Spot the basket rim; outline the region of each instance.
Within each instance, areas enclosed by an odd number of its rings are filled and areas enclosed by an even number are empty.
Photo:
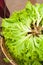
[[[8,52],[4,44],[5,44],[4,41],[3,37],[1,37],[0,42],[0,46],[2,51],[5,56],[9,61],[12,65],[16,65],[18,64],[14,61],[16,60],[13,60],[11,56]],[[7,52],[6,53],[6,51],[7,51]]]

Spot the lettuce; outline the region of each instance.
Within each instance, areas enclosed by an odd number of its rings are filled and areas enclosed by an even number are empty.
[[[9,52],[13,58],[14,59],[16,60],[19,65],[43,65],[43,4],[39,4],[33,5],[29,2],[28,1],[24,9],[19,11],[13,12],[13,14],[9,17],[11,18],[6,18],[2,20],[2,26],[3,30],[2,28],[2,34],[5,38],[5,45]]]

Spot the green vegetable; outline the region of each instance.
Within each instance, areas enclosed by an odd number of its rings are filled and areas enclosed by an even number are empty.
[[[43,65],[43,4],[39,4],[33,5],[29,2],[28,1],[24,9],[19,11],[14,12],[10,17],[11,18],[6,19],[8,18],[3,19],[2,22],[2,28],[3,26],[2,34],[5,38],[5,45],[9,52],[13,58],[14,59],[17,61],[18,65]]]
[[[7,63],[10,61],[6,58],[3,58],[3,60]]]

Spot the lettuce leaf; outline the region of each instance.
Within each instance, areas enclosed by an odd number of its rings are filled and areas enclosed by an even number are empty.
[[[9,52],[13,58],[14,59],[16,60],[19,65],[43,65],[43,34],[39,35],[39,37],[31,35],[31,33],[29,36],[28,32],[30,31],[30,27],[31,23],[34,23],[38,21],[39,23],[41,20],[41,24],[40,22],[41,26],[43,26],[43,4],[39,4],[33,5],[29,2],[28,1],[24,9],[19,11],[13,12],[13,14],[9,17],[11,18],[6,18],[2,20],[2,26],[3,30],[2,28],[2,34],[5,38],[5,45]]]

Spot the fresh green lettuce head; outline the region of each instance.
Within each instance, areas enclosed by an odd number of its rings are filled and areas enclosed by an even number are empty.
[[[11,55],[13,59],[15,59],[18,64],[19,65],[43,65],[43,4],[39,4],[33,5],[29,2],[27,2],[27,3],[23,10],[18,11],[14,12],[13,13],[10,17],[11,18],[6,18],[2,20],[2,29],[3,27],[2,32],[3,37],[4,35],[5,41],[5,45],[8,51]]]

